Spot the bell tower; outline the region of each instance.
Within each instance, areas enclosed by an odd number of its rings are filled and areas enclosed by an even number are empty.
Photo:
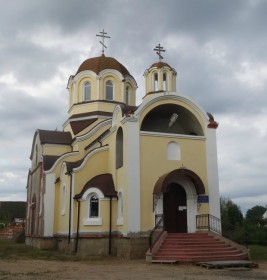
[[[160,54],[165,51],[159,43],[154,49],[159,58],[159,61],[151,65],[149,69],[146,70],[144,74],[146,87],[146,95],[159,92],[175,92],[176,90],[176,79],[177,73],[174,68],[173,68],[168,64],[162,61],[164,57]]]

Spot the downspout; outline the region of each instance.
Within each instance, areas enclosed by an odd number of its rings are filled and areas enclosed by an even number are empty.
[[[111,255],[111,247],[112,231],[112,196],[110,196],[110,214],[109,229],[109,255]]]
[[[69,206],[69,220],[68,235],[68,244],[70,244],[71,238],[71,220],[72,204],[72,172],[69,172],[70,178],[70,191]]]
[[[79,233],[80,215],[80,201],[81,200],[77,199],[78,205],[77,221],[76,237],[75,252],[79,251],[78,250],[78,247]]]

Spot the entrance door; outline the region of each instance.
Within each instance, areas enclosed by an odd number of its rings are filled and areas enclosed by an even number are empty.
[[[163,201],[163,209],[165,226],[165,230],[169,232],[187,232],[187,216],[186,193],[184,189],[184,188],[177,184],[171,184],[168,191],[164,194]]]

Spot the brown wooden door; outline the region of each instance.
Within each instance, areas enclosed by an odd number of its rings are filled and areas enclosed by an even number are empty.
[[[164,220],[165,224],[165,230],[169,232],[187,232],[187,215],[186,194],[184,188],[179,185],[175,184],[171,184],[168,191],[164,194],[163,201]]]

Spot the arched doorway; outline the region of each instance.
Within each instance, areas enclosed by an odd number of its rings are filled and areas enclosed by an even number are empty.
[[[158,217],[164,217],[165,230],[169,232],[195,232],[196,228],[197,202],[197,196],[205,193],[205,188],[201,178],[197,174],[190,170],[185,168],[180,168],[165,174],[160,177],[155,184],[153,192],[153,202],[154,207],[153,210],[155,217],[155,225]]]
[[[187,232],[187,201],[185,189],[181,186],[175,183],[173,183],[168,186],[168,191],[164,193],[163,198],[163,203],[164,223],[165,230],[169,232]]]

